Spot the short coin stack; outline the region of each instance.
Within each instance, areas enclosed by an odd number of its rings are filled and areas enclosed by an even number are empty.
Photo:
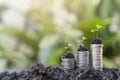
[[[78,49],[77,61],[78,63],[77,64],[78,68],[83,68],[88,66],[89,59],[88,55],[89,57],[89,53],[88,50],[84,47],[80,45],[80,47]]]
[[[63,70],[69,70],[74,69],[74,55],[73,54],[68,52],[69,53],[67,53],[62,57],[62,61],[61,65]]]

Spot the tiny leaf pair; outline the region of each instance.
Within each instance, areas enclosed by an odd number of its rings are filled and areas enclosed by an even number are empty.
[[[63,48],[67,49],[70,49],[73,45],[70,43],[68,43],[66,47]]]
[[[87,39],[84,35],[81,39],[81,40],[76,41],[79,43],[80,43],[86,40]]]
[[[95,29],[91,29],[91,32],[98,32],[102,27],[102,26],[97,24]]]

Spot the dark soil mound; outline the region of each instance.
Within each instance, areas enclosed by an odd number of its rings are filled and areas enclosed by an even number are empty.
[[[64,58],[74,58],[74,55],[71,53],[65,53],[63,57]]]
[[[102,41],[100,39],[96,38],[94,38],[92,42],[92,44],[102,44]]]
[[[33,66],[31,66],[33,67],[25,71],[19,72],[21,73],[11,72],[13,73],[6,72],[0,73],[0,80],[120,80],[120,70],[118,69],[103,69],[103,73],[102,71],[95,70],[92,68],[77,69],[77,68],[73,70],[65,71],[63,71],[63,70],[59,68],[49,67],[45,67],[41,64],[37,64]]]
[[[78,51],[88,51],[87,48],[84,47],[80,45],[78,49]]]

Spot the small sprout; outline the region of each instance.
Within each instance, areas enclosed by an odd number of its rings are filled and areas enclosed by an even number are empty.
[[[92,29],[89,31],[94,32],[98,32],[102,27],[102,26],[97,24],[95,29]]]
[[[98,30],[102,28],[102,26],[97,24],[96,27]]]
[[[96,37],[98,37],[98,32],[102,27],[102,26],[97,24],[95,29],[93,29],[89,30],[94,33],[95,32],[96,33]]]
[[[68,47],[64,47],[64,49],[68,49]]]
[[[79,43],[79,44],[86,40],[88,38],[84,36],[79,40],[76,41]]]
[[[91,32],[95,32],[96,31],[92,29]]]
[[[68,47],[72,47],[72,44],[68,43]]]
[[[71,46],[72,48],[73,44],[69,43],[63,48],[66,49],[68,52],[71,51]]]

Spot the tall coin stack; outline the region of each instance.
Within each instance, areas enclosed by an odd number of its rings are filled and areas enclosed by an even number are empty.
[[[92,41],[91,48],[92,62],[92,67],[96,69],[97,70],[98,70],[102,71],[103,69],[102,61],[103,47],[102,41],[97,38],[96,38]]]

